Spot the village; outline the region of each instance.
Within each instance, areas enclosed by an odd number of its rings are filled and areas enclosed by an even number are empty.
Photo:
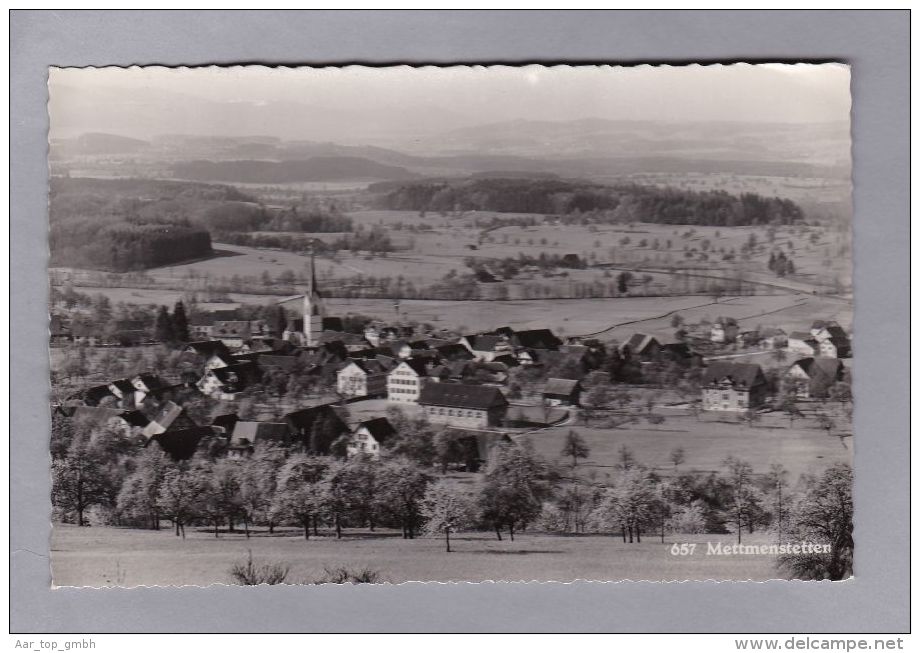
[[[171,383],[152,371],[79,389],[55,406],[61,415],[142,440],[145,447],[155,443],[175,460],[188,460],[207,447],[230,457],[250,455],[259,444],[269,443],[322,455],[382,454],[395,431],[393,414],[447,429],[467,454],[461,466],[473,470],[487,464],[494,444],[509,441],[516,435],[558,425],[586,424],[614,406],[652,411],[655,400],[751,422],[762,414],[781,413],[793,419],[802,415],[801,407],[817,400],[849,401],[851,338],[835,321],[816,321],[799,332],[787,333],[777,327],[744,332],[731,317],[721,317],[712,324],[688,325],[675,318],[675,336],[671,342],[640,333],[612,346],[593,338],[568,337],[564,341],[548,329],[515,330],[507,326],[478,334],[425,333],[401,324],[366,323],[362,333],[344,332],[342,318],[328,315],[320,288],[313,279],[301,300],[302,316],[289,319],[281,331],[262,320],[239,320],[230,310],[187,325],[190,341],[176,345],[183,362],[181,376]],[[253,390],[264,398],[266,385],[289,384],[292,376],[327,380],[327,395],[264,418],[252,404]],[[68,333],[61,316],[52,319],[52,344],[89,347],[104,345],[100,334]],[[194,417],[182,406],[203,396],[227,411],[220,414]],[[617,385],[641,388],[643,384],[665,389],[648,398],[649,392],[636,392],[624,402],[616,396]],[[760,363],[736,361],[752,357],[768,361],[766,369]]]

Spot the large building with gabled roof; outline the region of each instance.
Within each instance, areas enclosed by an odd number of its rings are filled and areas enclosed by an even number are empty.
[[[429,421],[464,428],[484,428],[501,425],[509,404],[500,390],[492,386],[451,383],[431,383],[422,388],[418,401]]]

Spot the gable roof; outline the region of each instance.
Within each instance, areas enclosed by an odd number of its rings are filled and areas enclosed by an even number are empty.
[[[554,335],[550,329],[532,329],[534,330],[515,331],[512,337],[512,341],[516,346],[529,348],[542,349],[556,349],[563,343],[560,339]]]
[[[234,426],[230,440],[230,447],[236,447],[250,445],[254,445],[260,442],[269,441],[284,444],[289,440],[290,433],[289,424],[281,422],[238,421]]]
[[[788,334],[788,339],[791,340],[795,339],[800,340],[807,342],[816,342],[814,336],[809,332],[798,331],[794,331]]]
[[[844,366],[840,359],[823,357],[816,358],[812,357],[807,357],[794,362],[790,367],[799,367],[807,375],[811,378],[822,376],[836,381],[842,374]]]
[[[741,389],[748,389],[765,382],[760,365],[749,363],[738,363],[717,361],[710,364],[703,372],[702,385],[713,385],[728,380],[732,386]]]
[[[123,393],[129,393],[133,394],[136,389],[129,379],[119,379],[110,382],[110,385],[114,387]]]
[[[653,345],[660,345],[655,337],[642,333],[634,333],[627,341],[624,346],[629,348],[630,351],[635,354],[643,354]]]
[[[452,344],[439,345],[434,348],[439,356],[449,361],[466,360],[470,360],[474,358],[474,355],[464,346],[458,343],[450,343]]]
[[[401,360],[399,364],[395,366],[391,372],[399,367],[403,364],[407,365],[409,367],[420,376],[427,376],[429,372],[429,368],[426,361],[418,358],[410,358],[408,359]]]
[[[156,390],[165,386],[166,384],[158,375],[149,373],[143,373],[137,375],[131,379],[134,382],[142,383],[148,390]]]
[[[186,347],[186,351],[191,351],[207,358],[216,355],[226,360],[230,360],[230,352],[226,345],[219,340],[209,340],[207,341],[198,341],[189,343]]]
[[[214,434],[209,426],[196,426],[157,434],[149,438],[145,446],[149,445],[151,441],[156,441],[163,450],[175,460],[186,460],[191,458],[197,450],[198,445],[203,438]]]
[[[551,395],[572,396],[578,389],[579,383],[577,380],[554,378],[549,378],[543,393],[545,395]]]
[[[483,334],[485,335],[476,335],[464,336],[470,345],[475,351],[490,352],[496,351],[499,346],[507,342],[505,336],[497,335]]]
[[[509,404],[498,388],[489,386],[448,383],[430,383],[422,388],[418,401],[419,404],[423,404],[459,408],[467,408],[484,410]]]
[[[380,417],[363,421],[357,424],[352,431],[355,433],[361,428],[365,428],[374,438],[377,442],[382,443],[392,436],[396,434],[396,430],[386,417]]]

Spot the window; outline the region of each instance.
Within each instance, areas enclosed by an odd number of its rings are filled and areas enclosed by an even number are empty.
[[[723,393],[722,395],[722,399],[724,400],[728,400],[729,398],[729,394],[727,393]]]

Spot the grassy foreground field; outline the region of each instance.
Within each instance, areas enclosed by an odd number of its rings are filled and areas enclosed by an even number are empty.
[[[639,544],[626,544],[617,536],[590,535],[572,536],[525,533],[500,542],[487,533],[462,534],[452,538],[453,553],[445,553],[443,539],[425,538],[405,541],[396,533],[349,532],[341,541],[325,535],[305,541],[298,532],[261,533],[247,540],[244,535],[223,533],[218,539],[204,529],[187,529],[187,539],[177,538],[167,527],[159,532],[105,527],[80,528],[75,526],[54,524],[50,554],[54,586],[126,586],[230,584],[229,569],[234,563],[244,561],[250,549],[255,563],[280,562],[290,566],[288,583],[310,582],[323,576],[325,567],[369,568],[380,572],[385,582],[430,581],[457,581],[690,580],[728,579],[741,580],[765,580],[782,576],[775,570],[773,555],[707,555],[707,542],[733,544],[733,535],[667,535],[663,545],[653,536]],[[671,555],[670,548],[676,542],[700,542],[692,556]],[[761,544],[772,542],[766,533],[745,537],[744,543]]]
[[[589,457],[578,465],[578,470],[583,476],[595,471],[598,481],[603,481],[607,475],[614,476],[619,448],[624,445],[630,448],[639,462],[664,474],[675,471],[668,454],[677,447],[684,448],[685,460],[680,471],[723,472],[722,461],[729,455],[751,462],[757,475],[768,472],[771,464],[780,463],[789,471],[790,482],[794,485],[802,473],[817,473],[838,462],[853,463],[853,437],[839,437],[837,429],[830,437],[810,419],[797,420],[791,429],[787,420],[778,415],[764,416],[763,422],[752,427],[729,422],[730,417],[705,414],[701,421],[688,416],[671,416],[670,411],[658,410],[659,414],[666,416],[666,422],[653,426],[643,422],[622,428],[587,428],[581,425],[555,427],[515,437],[517,441],[530,441],[540,456],[567,465],[569,461],[560,455],[566,434],[571,430],[578,432],[591,450]],[[848,432],[850,427],[842,418],[838,418],[838,427]]]

